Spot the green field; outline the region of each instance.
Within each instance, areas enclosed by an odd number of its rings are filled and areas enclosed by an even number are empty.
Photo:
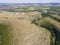
[[[10,33],[9,35],[10,31],[9,33],[10,29],[9,26],[5,24],[0,24],[0,45],[10,45]]]

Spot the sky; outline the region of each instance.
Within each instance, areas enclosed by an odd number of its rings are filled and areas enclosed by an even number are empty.
[[[0,3],[60,3],[60,0],[0,0]]]

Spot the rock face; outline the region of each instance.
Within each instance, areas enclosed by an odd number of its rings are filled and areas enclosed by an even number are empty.
[[[8,19],[10,18],[6,19],[2,18],[1,17],[0,22],[2,21],[6,21],[4,22],[10,24],[12,28],[11,32],[12,36],[12,40],[11,43],[12,41],[11,45],[50,45],[51,40],[50,36],[51,38],[51,35],[49,31],[41,27],[37,27],[36,25],[32,24],[31,24],[29,20],[20,19],[20,20],[14,18],[10,19],[12,18]]]

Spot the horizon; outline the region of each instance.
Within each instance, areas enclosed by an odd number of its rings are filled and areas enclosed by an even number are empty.
[[[60,3],[60,0],[8,0],[10,1],[6,0],[0,0],[0,3]]]
[[[54,2],[49,2],[52,3],[56,3]],[[24,3],[19,3],[22,4]],[[38,4],[40,3],[35,3]],[[6,2],[5,4],[7,4]],[[11,4],[13,4],[12,2]],[[18,2],[17,4],[19,4]],[[33,2],[33,4],[34,4],[34,3]],[[43,4],[44,4],[44,3],[43,2]]]

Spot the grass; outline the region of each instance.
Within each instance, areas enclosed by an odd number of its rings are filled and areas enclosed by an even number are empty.
[[[33,23],[36,24],[38,26],[40,26],[47,29],[51,34],[51,41],[50,45],[60,45],[60,32],[55,28],[56,27],[51,24],[46,22],[41,24],[37,23]],[[55,40],[52,39],[55,38]]]
[[[59,31],[60,29],[59,29],[59,26],[54,26],[55,23],[56,22],[57,25],[60,25],[58,24],[60,22],[60,20],[54,17],[50,16],[52,18],[49,23],[49,21],[40,20],[41,19],[37,20],[35,19],[31,22],[37,25],[37,26],[43,27],[43,28],[47,29],[51,33],[52,36],[51,36],[51,45],[60,45],[60,31]],[[53,37],[56,38],[55,41],[53,41]],[[45,20],[48,20],[49,18],[47,18]],[[51,20],[54,19],[54,20]],[[56,20],[56,21],[53,21]],[[43,19],[43,18],[42,18]],[[42,21],[42,22],[41,22]],[[51,21],[52,21],[52,22]],[[51,23],[50,23],[51,22]],[[57,22],[58,22],[58,23]],[[57,28],[56,28],[57,27]]]
[[[55,40],[52,39],[57,37],[56,36],[59,36],[57,35],[55,36],[55,31],[56,33],[54,26],[51,24],[46,22],[41,24],[40,23],[38,20],[37,23],[35,23],[36,21],[35,19],[32,23],[36,24],[38,26],[45,28],[51,33],[51,40],[50,45],[55,45],[55,44],[57,40],[58,43],[59,41],[57,39],[55,42]],[[60,37],[58,37],[58,38],[59,38]]]
[[[57,18],[50,15],[49,14],[50,17],[59,22],[60,22],[60,19],[57,19]]]
[[[53,29],[53,25],[52,25],[48,23],[47,24],[41,25],[41,27],[46,28],[51,34],[51,38],[50,36],[51,40],[50,45],[54,45],[55,44],[55,40],[52,40],[55,38],[55,34],[53,30],[51,29]]]
[[[9,45],[10,41],[10,37],[9,32],[10,34],[9,30],[10,30],[8,25],[4,24],[0,24],[0,45]]]

